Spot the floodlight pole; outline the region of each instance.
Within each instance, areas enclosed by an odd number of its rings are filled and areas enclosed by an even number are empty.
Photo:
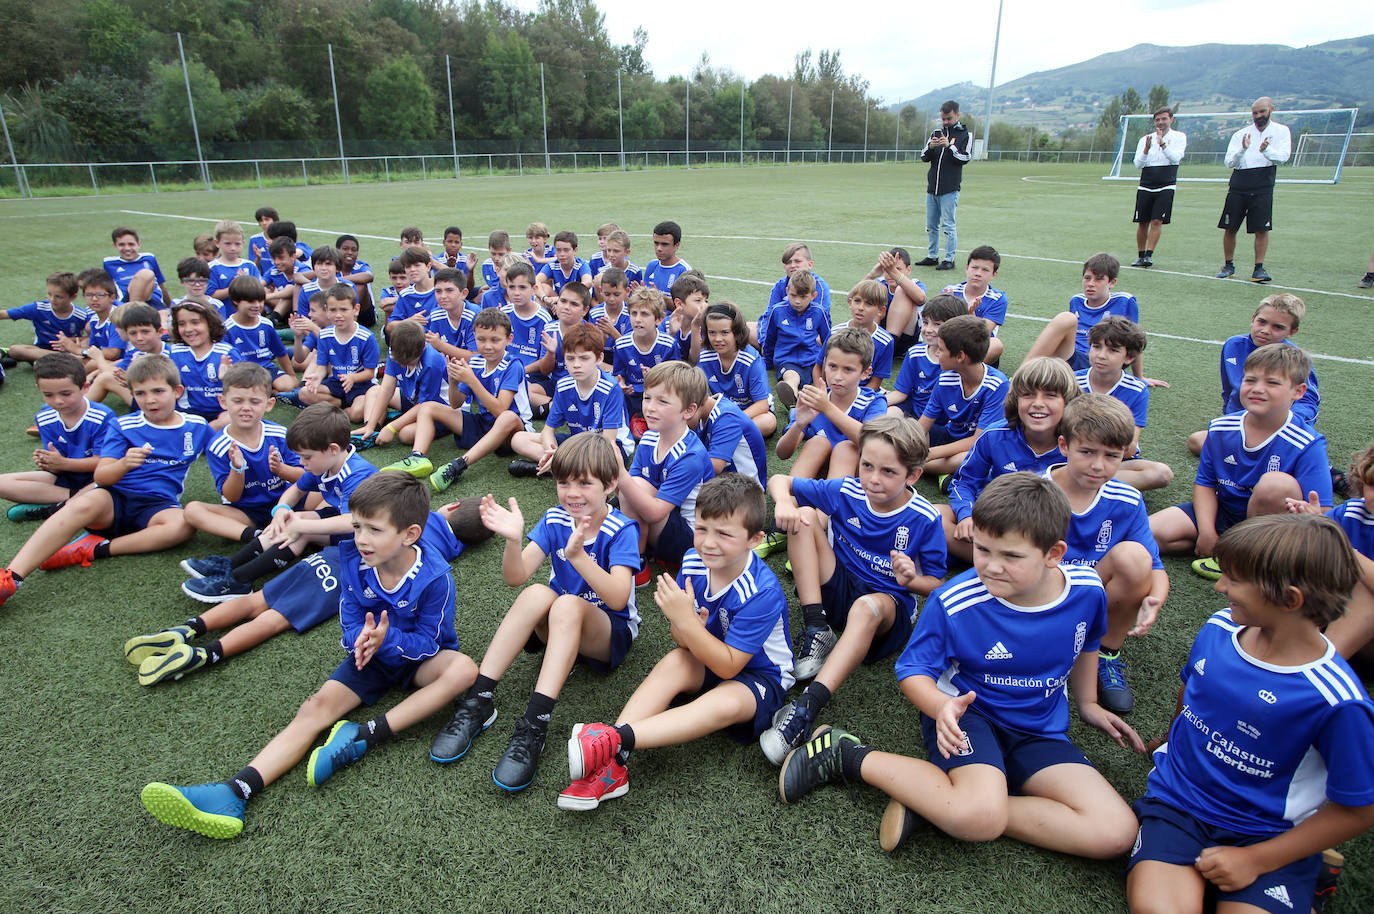
[[[621,71],[617,69],[617,85],[619,132],[620,160],[620,167],[622,171],[626,171],[623,125],[623,98],[621,82]]]
[[[211,189],[208,169],[203,155],[195,113],[188,70],[185,58],[181,32],[177,32],[178,49],[188,98],[188,103],[193,132],[197,151],[197,157],[206,191]]]
[[[794,84],[789,86],[789,98],[788,117],[787,134],[786,157],[786,164],[790,165],[790,145],[792,125],[792,118],[793,96]]]
[[[347,160],[345,156],[341,126],[341,122],[332,50],[332,44],[328,44],[327,47],[334,107],[336,118],[336,128],[342,172],[346,183],[351,183],[348,168]]]
[[[456,144],[456,126],[454,120],[454,110],[450,59],[450,55],[446,54],[445,59],[448,95],[452,146],[454,162],[454,172],[455,178],[460,177],[460,167]]]
[[[869,99],[865,98],[865,119],[864,134],[863,161],[867,163],[868,139],[869,119],[871,107]]]
[[[994,44],[991,67],[985,112],[984,143],[984,159],[988,159],[990,152],[990,133],[996,65],[1000,40],[1000,29],[1003,7],[1003,0],[999,0],[999,7],[994,40]]]
[[[545,90],[544,64],[541,61],[540,66],[541,100],[541,107],[543,122],[544,160],[545,162],[546,174],[551,174],[551,166],[548,148],[547,125],[547,104]]]
[[[740,115],[739,127],[740,135],[740,142],[739,163],[742,168],[744,162],[744,128],[745,106],[745,94],[746,90],[744,84],[741,80],[740,86],[741,90]]]
[[[832,160],[833,146],[833,119],[834,113],[835,91],[832,89],[830,104],[829,129],[827,156],[827,163],[830,164]]]
[[[5,119],[2,105],[0,105],[0,128],[3,132],[7,148],[14,167],[17,186],[22,197],[32,197],[31,191],[27,188],[23,172],[19,165]]]
[[[685,144],[685,159],[684,164],[686,168],[690,169],[690,76],[686,84],[685,109],[684,142]]]

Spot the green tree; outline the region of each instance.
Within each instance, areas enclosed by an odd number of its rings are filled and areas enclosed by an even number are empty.
[[[137,81],[119,76],[106,67],[90,72],[78,71],[51,87],[47,93],[51,107],[69,122],[71,142],[77,144],[134,144],[146,141],[149,124],[148,114],[151,107],[148,90]]]
[[[513,28],[502,34],[491,33],[480,67],[481,76],[480,87],[489,136],[502,139],[524,138],[537,134],[541,118],[539,84],[539,72],[528,41]]]
[[[191,119],[182,67],[178,61],[156,64],[150,68],[152,103],[150,119],[153,133],[162,142],[188,141],[192,139]],[[201,141],[232,139],[238,118],[237,108],[234,98],[224,92],[214,71],[196,59],[188,59],[186,69],[195,106],[195,117]]]
[[[1149,94],[1147,111],[1152,113],[1169,104],[1170,102],[1170,91],[1166,85],[1158,84],[1151,88]]]
[[[236,92],[235,97],[239,112],[238,133],[243,139],[258,141],[308,139],[314,136],[316,118],[313,105],[298,89],[270,79]]]
[[[394,58],[367,75],[363,96],[359,101],[359,120],[365,135],[373,139],[429,139],[435,136],[437,123],[434,94],[414,58],[407,54]]]
[[[1121,103],[1122,113],[1127,114],[1135,114],[1142,113],[1145,109],[1145,104],[1140,97],[1138,92],[1133,88],[1128,88],[1121,94]]]
[[[84,7],[86,57],[93,64],[126,74],[141,70],[143,31],[138,21],[126,7],[112,0],[88,0]]]
[[[7,113],[7,125],[19,156],[26,162],[59,162],[66,159],[70,150],[70,131],[67,119],[49,103],[49,99],[40,88],[32,84],[24,84],[17,97],[5,96],[1,101]]]

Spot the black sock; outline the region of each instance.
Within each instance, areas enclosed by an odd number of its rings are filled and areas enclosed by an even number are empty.
[[[621,744],[620,748],[616,754],[616,760],[619,764],[624,765],[628,762],[631,753],[635,746],[635,735],[633,730],[629,724],[621,724],[614,727],[621,737]]]
[[[847,741],[841,741],[841,755],[842,769],[846,780],[852,783],[862,783],[861,768],[863,760],[869,753],[873,751],[873,747],[860,744],[854,746]]]
[[[1374,281],[1374,271],[1366,273],[1362,279],[1364,281]]]
[[[240,582],[249,583],[261,577],[283,570],[295,561],[296,557],[288,547],[278,545],[263,551],[259,556],[232,569],[231,576]]]
[[[16,587],[23,583],[24,577],[21,575],[11,572],[11,578]]]
[[[209,629],[199,615],[188,619],[183,624],[192,630],[196,636],[204,636]]]
[[[1154,252],[1153,249],[1144,251],[1144,253],[1147,258],[1151,258]]]
[[[1138,256],[1143,259],[1149,252],[1145,250],[1141,249],[1142,250],[1138,250]]]
[[[256,537],[250,541],[240,550],[231,557],[230,562],[232,568],[236,568],[251,561],[263,552],[263,547],[260,541]]]
[[[360,729],[359,735],[362,740],[367,743],[369,749],[373,748],[391,737],[392,733],[391,728],[384,714],[383,715],[366,722]]]
[[[827,622],[824,610],[823,605],[819,603],[803,604],[801,608],[802,610],[804,626],[807,628],[823,628],[827,627]]]
[[[1263,268],[1263,262],[1256,262],[1254,267],[1255,271]]]
[[[551,715],[557,700],[536,691],[532,693],[523,718],[542,730],[546,732]]]
[[[495,688],[500,681],[491,678],[479,673],[474,683],[470,688],[468,695],[492,701]]]
[[[256,529],[250,526],[246,526],[240,533],[239,540],[240,544],[247,544],[253,542],[259,533]]]
[[[253,766],[246,766],[226,783],[235,794],[245,801],[263,790],[265,786],[261,775]]]
[[[832,693],[827,687],[813,680],[803,691],[797,700],[798,705],[808,707],[813,713],[813,717],[826,707],[831,699]]]
[[[1234,266],[1233,260],[1227,259],[1224,265],[1227,266]]]
[[[205,647],[207,654],[208,664],[212,665],[220,662],[223,658],[223,649],[220,640],[216,640]]]
[[[110,557],[110,546],[111,544],[109,540],[105,540],[94,547],[92,559],[105,559]]]

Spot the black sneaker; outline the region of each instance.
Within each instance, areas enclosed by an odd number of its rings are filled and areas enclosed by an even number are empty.
[[[1098,702],[1101,707],[1116,714],[1125,714],[1133,710],[1134,702],[1132,690],[1126,680],[1124,669],[1126,665],[1119,652],[1109,656],[1104,652],[1099,652],[1099,673]]]
[[[1141,255],[1129,265],[1132,267],[1146,267],[1150,265],[1148,259]]]
[[[844,778],[841,751],[841,745],[845,740],[856,746],[859,742],[855,736],[839,728],[822,726],[810,740],[788,754],[784,760],[779,775],[779,796],[783,803],[794,803],[815,787],[828,783],[843,782]]]
[[[1345,472],[1333,466],[1329,470],[1332,482],[1333,493],[1338,496],[1344,498],[1349,498],[1352,493],[1350,482]]]
[[[474,696],[461,699],[452,718],[437,734],[431,746],[430,759],[440,763],[448,763],[458,760],[466,754],[474,738],[494,723],[498,716],[492,700]]]
[[[797,699],[784,704],[774,715],[771,727],[760,735],[760,746],[768,760],[775,765],[780,765],[790,751],[796,748],[812,734],[813,715],[810,708],[800,705]]]
[[[1216,275],[1216,278],[1221,279],[1229,278],[1236,273],[1234,264],[1230,262],[1226,262],[1221,269]]]
[[[950,260],[943,260],[936,267],[936,271],[947,271],[952,270],[956,267],[954,261]]]
[[[934,257],[928,256],[913,264],[913,266],[922,267],[936,266],[940,262]]]
[[[522,459],[516,459],[509,464],[508,469],[508,473],[512,476],[525,478],[538,476],[538,463],[533,461]]]
[[[879,832],[880,845],[884,851],[892,852],[905,843],[926,820],[895,799],[890,799],[881,821]]]
[[[1361,289],[1369,289],[1374,287],[1374,272],[1367,273],[1357,282],[1357,287]]]
[[[1316,884],[1311,909],[1316,914],[1323,914],[1327,906],[1336,894],[1345,859],[1341,853],[1333,849],[1323,850],[1321,869]]]
[[[1272,277],[1268,273],[1263,266],[1256,266],[1252,273],[1251,281],[1257,283],[1266,283],[1272,281]]]
[[[180,568],[193,578],[206,578],[225,577],[230,575],[232,571],[232,562],[230,556],[218,555],[211,555],[203,557],[184,560],[180,562]]]
[[[531,784],[535,776],[540,755],[545,745],[546,731],[522,716],[515,726],[515,730],[505,752],[492,771],[492,780],[502,789],[513,792],[525,789]]]

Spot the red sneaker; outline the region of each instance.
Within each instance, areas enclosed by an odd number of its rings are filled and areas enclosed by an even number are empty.
[[[36,425],[30,427],[25,431],[28,436],[37,438],[40,437],[40,431]]]
[[[620,735],[613,727],[600,723],[577,724],[573,727],[568,744],[569,770],[572,781],[579,781],[593,773],[598,773],[613,761],[621,745]]]
[[[18,589],[11,572],[8,568],[0,569],[0,606],[10,597],[14,595]]]
[[[50,571],[76,565],[89,568],[93,560],[95,547],[108,541],[97,534],[88,533],[62,547],[39,566],[42,570]]]
[[[652,579],[652,573],[646,560],[640,571],[636,572],[634,579],[634,585],[636,588],[648,585]]]
[[[612,760],[609,764],[593,775],[573,781],[559,796],[557,803],[559,808],[582,811],[596,809],[603,801],[620,797],[628,792],[628,775],[625,767]]]
[[[633,436],[636,440],[640,439],[647,431],[647,423],[643,416],[633,416],[630,421],[630,429]]]

